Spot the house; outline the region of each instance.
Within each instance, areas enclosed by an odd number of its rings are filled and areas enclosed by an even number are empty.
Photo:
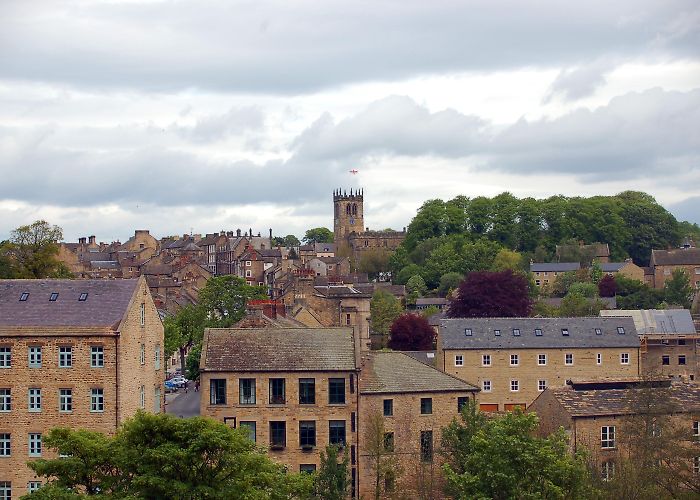
[[[632,259],[628,259],[622,262],[617,262],[599,263],[600,267],[603,273],[613,276],[613,277],[618,275],[626,277],[626,278],[644,282],[645,278],[645,273],[644,268],[642,268],[633,263]]]
[[[449,300],[446,298],[438,297],[430,298],[432,297],[425,298],[421,297],[416,299],[416,310],[424,310],[429,308],[434,307],[441,311],[445,310],[449,304]]]
[[[640,373],[640,342],[632,318],[577,317],[573,318],[481,318],[443,319],[440,324],[437,341],[437,368],[479,387],[481,391],[478,398],[481,409],[485,411],[500,411],[529,406],[536,397],[548,387],[563,386],[568,380],[579,379],[638,377]]]
[[[552,387],[540,394],[528,409],[539,416],[539,432],[543,437],[563,427],[569,439],[572,452],[585,450],[600,472],[603,481],[615,476],[616,461],[628,450],[628,441],[631,429],[654,424],[654,417],[663,415],[669,419],[664,432],[679,430],[690,439],[700,439],[700,386],[665,380],[649,380],[629,379],[605,381],[575,381],[564,387]],[[687,462],[686,472],[700,473],[700,456]]]
[[[581,267],[579,262],[556,262],[552,263],[530,263],[530,272],[537,286],[542,286],[548,284],[553,284],[559,274],[578,271]]]
[[[582,258],[589,262],[596,261],[600,263],[605,263],[609,262],[610,254],[608,243],[600,243],[584,244],[582,241],[577,244],[572,244],[556,245],[555,253],[558,261],[563,259],[568,260],[574,260],[571,258]]]
[[[0,483],[6,484],[5,498],[17,498],[40,487],[40,479],[26,466],[26,462],[38,458],[53,458],[53,453],[42,447],[42,436],[53,427],[83,428],[110,434],[140,409],[152,412],[162,412],[164,390],[163,327],[144,278],[125,280],[0,280]]]
[[[681,379],[687,382],[696,382],[700,381],[698,350],[697,342],[700,338],[697,332],[689,311],[684,309],[671,309],[667,310],[620,310],[610,311],[604,310],[599,313],[603,317],[620,317],[627,316],[633,319],[637,333],[640,338],[642,374],[647,377],[658,377]]]
[[[442,479],[440,472],[442,463],[440,451],[441,430],[457,417],[463,405],[469,401],[474,402],[479,389],[455,377],[441,372],[405,353],[389,351],[377,351],[363,353],[359,382],[360,392],[359,421],[359,462],[360,472],[359,493],[361,498],[374,498],[375,484],[379,483],[383,499],[392,493],[401,492],[402,498],[418,498],[417,477],[430,476],[431,484],[439,483]],[[398,467],[404,472],[399,477],[393,472],[383,473],[379,479],[374,464],[377,451],[394,453]],[[372,439],[377,435],[375,429],[382,430],[384,442],[378,443]],[[377,449],[380,443],[384,449]]]
[[[223,422],[233,427],[246,428],[252,441],[269,450],[270,457],[296,471],[314,471],[320,466],[320,452],[329,444],[341,444],[352,457],[351,470],[353,492],[357,486],[357,418],[359,391],[357,385],[358,368],[356,351],[357,345],[352,328],[268,328],[264,329],[209,329],[205,331],[200,364],[202,385],[201,414]]]
[[[655,288],[664,288],[665,281],[671,278],[673,271],[677,269],[681,269],[685,271],[690,280],[691,285],[698,289],[700,288],[700,248],[690,247],[683,247],[683,248],[668,250],[652,250],[650,261],[650,267],[653,268],[654,278],[653,280]]]

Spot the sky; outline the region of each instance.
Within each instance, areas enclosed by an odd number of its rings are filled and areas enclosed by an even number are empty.
[[[157,236],[253,228],[254,232],[302,235],[307,228],[333,225],[332,190],[364,188],[366,226],[375,229],[406,227],[424,201],[435,198],[489,196],[508,191],[519,197],[612,195],[630,189],[648,192],[680,219],[700,222],[700,3],[695,0],[633,0],[566,2],[560,0],[392,1],[71,0],[0,0],[0,241],[15,228],[41,218],[62,227],[67,241],[94,234],[99,241],[126,240],[138,228]]]

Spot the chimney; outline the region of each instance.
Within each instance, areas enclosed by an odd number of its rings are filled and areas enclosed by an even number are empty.
[[[227,237],[233,237],[233,231],[227,231],[226,234]]]
[[[86,237],[80,237],[79,240],[79,244],[81,245],[85,245],[86,243]]]
[[[91,235],[90,237],[89,235],[89,244],[96,244],[96,237],[95,235]]]
[[[239,237],[241,236],[241,229],[237,229],[236,232],[236,236]]]
[[[249,233],[248,233],[251,237],[253,236],[252,229],[253,228],[249,228]]]

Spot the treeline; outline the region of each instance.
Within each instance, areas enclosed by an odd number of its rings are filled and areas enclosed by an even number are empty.
[[[530,259],[540,262],[554,261],[556,245],[600,242],[609,244],[611,261],[620,261],[630,257],[637,265],[648,266],[651,250],[678,246],[685,236],[700,237],[699,225],[679,221],[651,196],[642,192],[626,191],[614,196],[576,197],[555,196],[540,200],[532,198],[519,199],[505,192],[491,198],[458,196],[448,201],[437,199],[425,201],[408,227],[406,239],[389,261],[395,283],[405,283],[412,276],[420,274],[429,288],[439,288],[441,277],[447,273],[465,274],[472,271],[491,269],[500,250],[517,251],[522,257],[521,266],[526,269]]]

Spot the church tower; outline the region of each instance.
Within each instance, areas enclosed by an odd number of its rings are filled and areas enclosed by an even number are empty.
[[[347,237],[353,232],[360,233],[364,231],[363,208],[363,190],[355,190],[355,192],[351,189],[349,194],[339,189],[333,192],[334,212],[334,240],[337,245],[342,245],[347,241]]]

